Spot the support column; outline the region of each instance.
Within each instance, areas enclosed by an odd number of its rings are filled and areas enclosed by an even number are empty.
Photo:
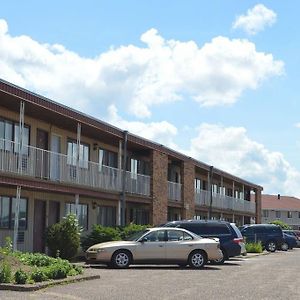
[[[122,175],[122,153],[123,153],[122,149],[123,145],[122,144],[122,140],[120,140],[119,143],[118,160],[118,177],[121,181]],[[117,218],[116,222],[118,226],[121,226],[122,210],[122,205],[121,200],[122,202],[121,196],[118,202],[117,211]]]
[[[182,189],[183,211],[183,219],[193,219],[195,215],[195,188],[194,184],[195,178],[195,167],[190,161],[186,161],[182,163],[181,171],[182,185]]]
[[[168,183],[167,179],[168,173],[168,156],[161,152],[154,150],[152,151],[151,168],[151,183],[152,207],[152,224],[155,225],[161,224],[167,221],[168,215]]]
[[[263,192],[259,189],[255,190],[255,197],[256,211],[255,220],[256,224],[260,224],[261,222],[261,210],[262,206],[261,199],[261,192]]]

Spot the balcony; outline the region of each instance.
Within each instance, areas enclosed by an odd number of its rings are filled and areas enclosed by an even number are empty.
[[[177,201],[181,201],[181,184],[173,182],[168,181],[168,199],[170,200]]]
[[[77,161],[72,157],[59,153],[44,150],[30,146],[23,146],[20,157],[20,167],[18,167],[19,156],[18,151],[18,144],[7,140],[0,139],[0,172],[18,174],[25,176],[47,180],[55,182],[73,184],[111,191],[122,192],[123,171],[119,169],[113,168],[89,161]],[[150,176],[148,176],[126,172],[125,179],[125,190],[129,193],[142,195],[146,196],[150,196]]]
[[[255,203],[248,201],[231,197],[230,196],[222,195],[217,193],[213,193],[212,196],[212,208],[222,209],[226,210],[230,210],[238,212],[249,213],[255,213]],[[210,205],[210,192],[205,190],[197,189],[195,189],[195,200],[196,204],[209,207]]]

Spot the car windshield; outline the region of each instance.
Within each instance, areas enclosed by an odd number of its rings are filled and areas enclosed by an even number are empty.
[[[145,229],[147,230],[144,230],[137,232],[133,234],[124,240],[129,241],[136,241],[142,236],[146,233],[149,232],[149,229]]]

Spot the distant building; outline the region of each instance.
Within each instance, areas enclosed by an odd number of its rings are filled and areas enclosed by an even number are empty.
[[[267,223],[275,220],[279,220],[289,225],[294,229],[300,229],[300,199],[295,197],[276,195],[266,195],[262,194],[262,223]]]

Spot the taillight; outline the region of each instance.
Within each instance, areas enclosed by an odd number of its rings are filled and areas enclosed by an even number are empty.
[[[238,244],[244,242],[243,238],[235,238],[234,237],[233,242]]]

